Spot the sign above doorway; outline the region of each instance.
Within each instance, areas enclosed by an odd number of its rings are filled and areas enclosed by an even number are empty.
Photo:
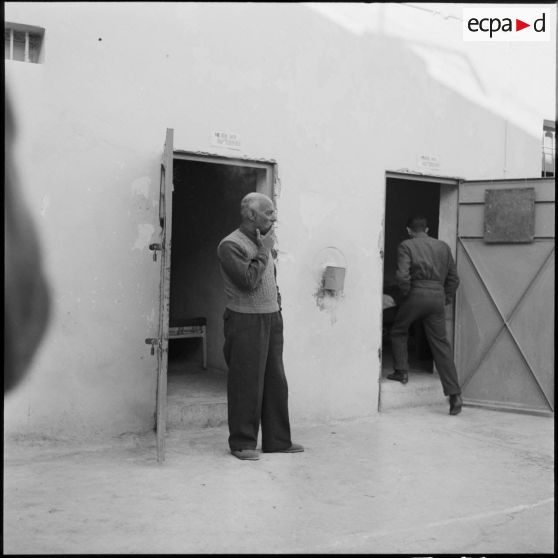
[[[217,147],[225,147],[230,149],[241,150],[241,143],[240,136],[235,133],[220,131],[211,131],[210,141],[211,145]]]
[[[417,156],[417,164],[418,168],[423,169],[430,171],[440,171],[440,161],[438,155],[426,155],[422,154]]]

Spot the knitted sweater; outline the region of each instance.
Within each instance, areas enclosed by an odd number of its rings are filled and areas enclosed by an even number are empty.
[[[279,311],[278,294],[275,278],[275,272],[273,260],[269,251],[265,247],[260,247],[240,230],[236,229],[221,241],[218,247],[218,254],[224,285],[224,289],[227,300],[226,307],[236,312],[253,314],[266,313],[271,313]]]

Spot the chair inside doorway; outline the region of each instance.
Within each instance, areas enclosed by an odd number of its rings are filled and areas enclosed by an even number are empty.
[[[202,367],[207,370],[207,336],[206,332],[207,326],[207,321],[205,317],[197,317],[193,318],[175,318],[169,327],[169,339],[182,339],[201,338],[202,342]]]

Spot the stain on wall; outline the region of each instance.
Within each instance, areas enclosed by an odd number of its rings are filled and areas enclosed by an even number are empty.
[[[149,223],[137,225],[137,237],[134,244],[132,248],[134,250],[141,250],[148,249],[148,247],[155,231],[155,229],[153,225]]]
[[[136,195],[140,195],[148,198],[150,190],[151,184],[151,178],[147,177],[142,177],[134,180],[131,187],[132,193]]]

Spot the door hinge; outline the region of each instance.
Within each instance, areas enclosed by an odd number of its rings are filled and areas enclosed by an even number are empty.
[[[151,346],[151,352],[150,350],[151,355],[155,355],[155,345],[160,346],[160,339],[158,338],[146,338],[145,341],[146,344],[150,344]]]
[[[149,249],[153,251],[153,261],[156,261],[157,259],[157,250],[161,251],[162,249],[162,245],[158,243],[153,243],[149,245]]]

